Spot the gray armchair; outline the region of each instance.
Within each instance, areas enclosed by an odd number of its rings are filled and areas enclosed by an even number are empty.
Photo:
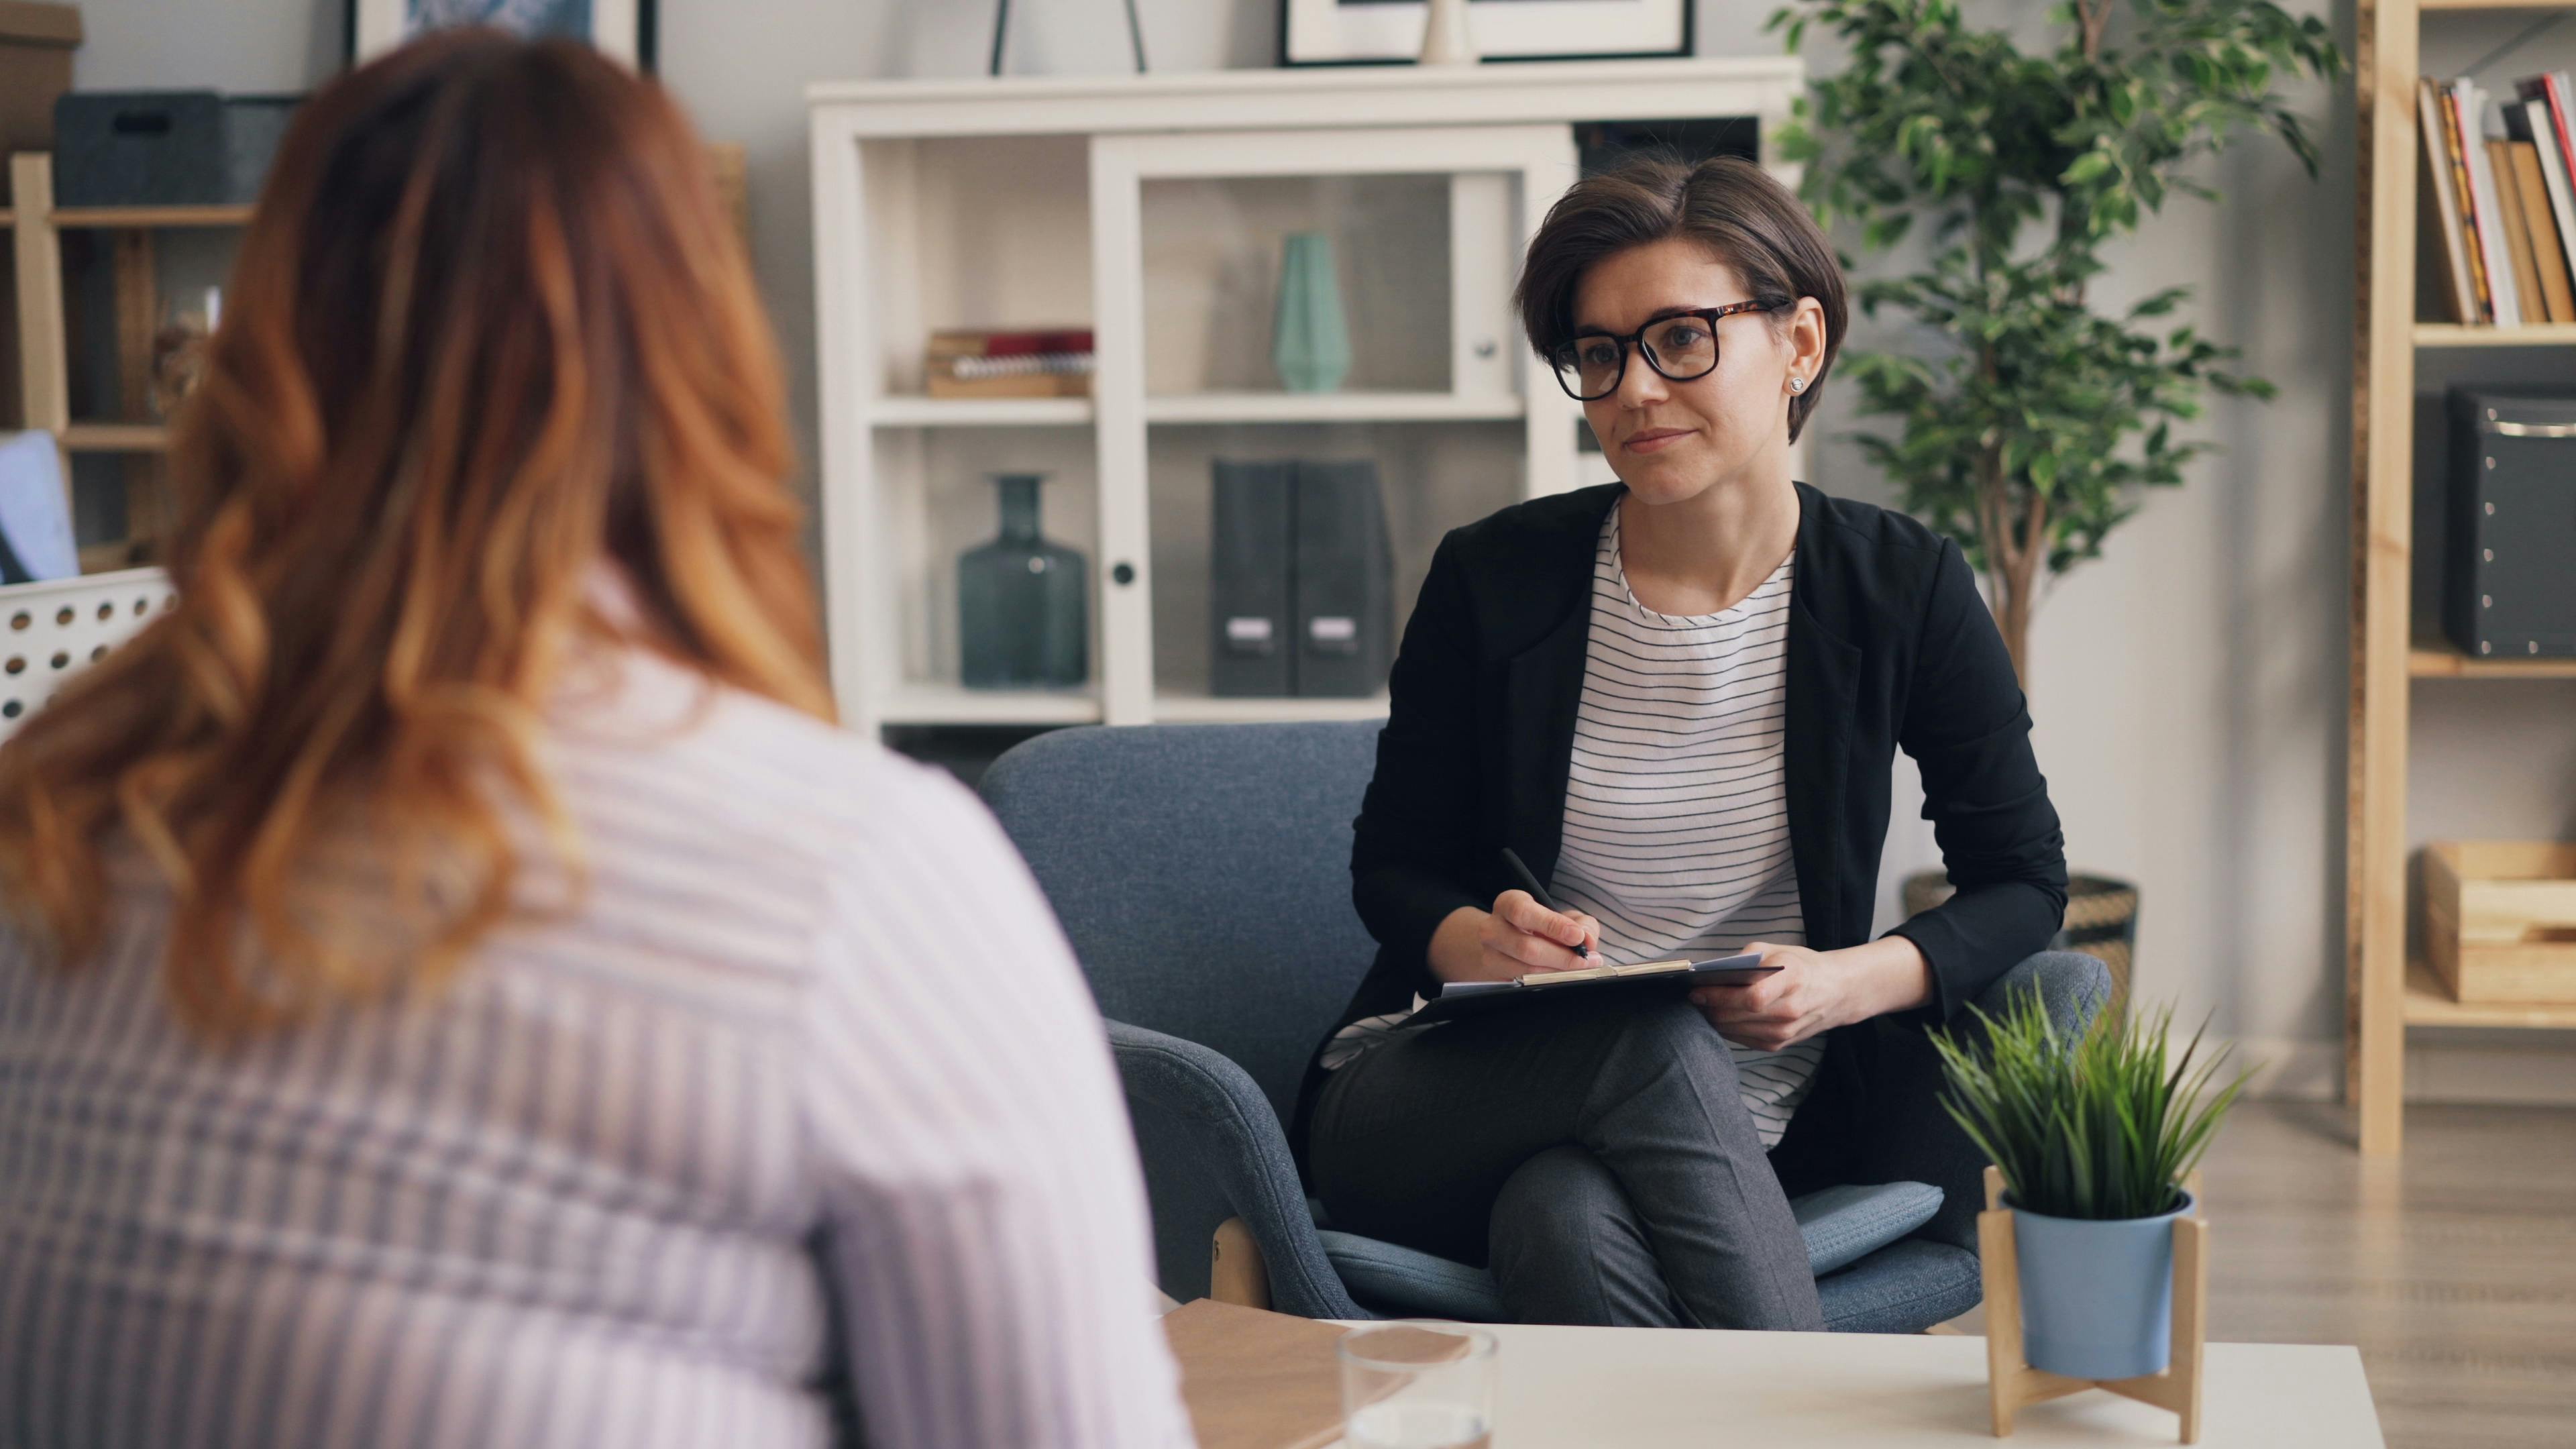
[[[985,776],[982,794],[1028,862],[1063,923],[1103,1012],[1133,1118],[1151,1199],[1161,1287],[1183,1302],[1210,1292],[1212,1242],[1224,1253],[1233,1297],[1265,1295],[1277,1310],[1326,1319],[1428,1313],[1466,1318],[1496,1304],[1481,1270],[1321,1228],[1300,1185],[1283,1128],[1310,1050],[1344,1004],[1375,951],[1350,902],[1351,823],[1374,765],[1375,722],[1071,729],[1037,737],[1006,753]],[[1921,1227],[1840,1267],[1829,1240],[1849,1224],[1849,1189],[1798,1202],[1828,1326],[1838,1331],[1915,1332],[1972,1308],[1981,1294],[1974,1223],[1982,1162],[1935,1104],[1935,1080],[1876,1105],[1887,1175],[1940,1188],[1940,1197],[1915,1189]],[[1984,999],[2036,986],[2062,1026],[2087,1023],[2108,996],[2108,972],[2088,956],[2047,952],[2019,964]]]

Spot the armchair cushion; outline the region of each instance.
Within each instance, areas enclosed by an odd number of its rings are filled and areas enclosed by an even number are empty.
[[[1912,1334],[1957,1317],[1977,1305],[1983,1296],[1979,1256],[1965,1249],[1915,1236],[1889,1245],[1842,1271],[1819,1279],[1817,1285],[1826,1328],[1831,1332]]]
[[[1896,1182],[1873,1185],[1840,1185],[1805,1194],[1790,1202],[1810,1259],[1811,1271],[1821,1279],[1907,1236],[1932,1219],[1944,1201],[1943,1189],[1921,1182]]]
[[[1354,1297],[1378,1312],[1398,1317],[1426,1317],[1485,1323],[1509,1321],[1491,1272],[1395,1244],[1339,1231],[1317,1230],[1326,1257]]]

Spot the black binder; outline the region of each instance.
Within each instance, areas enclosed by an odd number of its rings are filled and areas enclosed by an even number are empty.
[[[1213,512],[1210,555],[1211,693],[1221,697],[1285,696],[1294,692],[1291,634],[1291,572],[1294,525],[1295,465],[1285,462],[1236,463],[1218,459],[1212,468]]]
[[[1392,557],[1376,466],[1372,461],[1297,464],[1296,555],[1292,572],[1296,660],[1292,675],[1296,694],[1307,696],[1368,697],[1385,689],[1393,653]]]

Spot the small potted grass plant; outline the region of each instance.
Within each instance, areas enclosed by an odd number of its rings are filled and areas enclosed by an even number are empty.
[[[2160,1374],[2169,1364],[2172,1297],[2172,1222],[2195,1205],[2183,1186],[2248,1077],[2215,1086],[2226,1052],[2202,1058],[2200,1032],[2173,1058],[2167,1051],[2171,1009],[2117,1020],[2105,1014],[2079,1037],[2058,1030],[2034,991],[2010,1001],[2001,1016],[1978,1014],[1982,1032],[1934,1033],[1949,1088],[1942,1105],[2002,1174],[2013,1217],[2026,1359],[2030,1366],[2076,1379],[2111,1380]]]

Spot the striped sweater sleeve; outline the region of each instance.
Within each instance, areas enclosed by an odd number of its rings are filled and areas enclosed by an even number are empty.
[[[1190,1444],[1174,1368],[1150,1308],[1150,1243],[1140,1169],[1101,1023],[1066,943],[1028,872],[978,803],[947,779],[910,771],[851,856],[826,913],[818,996],[805,1027],[804,1110],[824,1201],[826,1255],[840,1298],[848,1372],[869,1442],[878,1449],[969,1449],[1005,1445],[1077,1449]]]

